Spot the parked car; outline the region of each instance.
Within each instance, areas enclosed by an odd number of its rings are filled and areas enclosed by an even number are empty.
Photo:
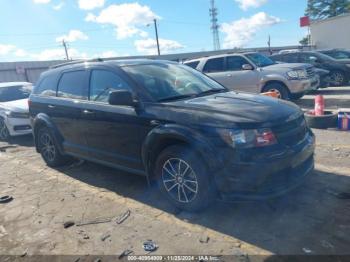
[[[179,208],[187,210],[197,210],[205,207],[217,197],[226,200],[241,198],[252,199],[269,197],[284,193],[299,184],[313,169],[315,140],[312,132],[305,123],[303,113],[297,105],[268,97],[251,94],[231,92],[216,82],[199,72],[181,64],[164,61],[142,60],[126,60],[122,61],[88,62],[59,66],[42,74],[30,98],[30,113],[33,125],[36,150],[40,153],[48,166],[55,167],[65,164],[71,156],[91,161],[145,176],[150,183],[156,182],[160,190],[166,198]]]
[[[318,52],[308,51],[304,51],[302,52],[295,52],[283,54],[277,54],[270,57],[272,60],[277,61],[288,63],[307,63],[312,65],[317,68],[326,70],[330,71],[330,76],[331,85],[338,86],[342,86],[347,85],[350,79],[350,66],[344,61],[336,60],[329,56]]]
[[[330,86],[331,80],[330,75],[330,71],[318,68],[315,68],[316,75],[317,74],[318,74],[320,79],[320,83],[319,88],[326,88]]]
[[[293,99],[299,99],[308,91],[317,89],[319,85],[319,79],[312,66],[303,64],[297,64],[293,65],[287,64],[278,64],[264,55],[259,53],[244,53],[242,54],[227,54],[216,56],[199,58],[194,60],[186,61],[184,64],[196,69],[206,74],[231,90],[236,90],[255,93],[259,93],[273,91],[278,93],[278,97],[286,100]]]
[[[337,60],[350,60],[350,50],[342,49],[328,49],[326,50],[321,50],[317,51],[320,52],[333,58]],[[350,61],[348,61],[349,63],[350,65]]]
[[[32,90],[32,84],[27,82],[8,82],[6,83],[0,83],[0,140],[7,140],[12,136],[16,136],[28,134],[32,132],[29,119],[28,98]]]

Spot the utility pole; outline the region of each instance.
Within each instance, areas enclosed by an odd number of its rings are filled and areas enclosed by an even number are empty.
[[[160,48],[158,34],[157,20],[155,18],[154,20],[154,24],[156,37],[157,47],[158,53],[158,57],[160,54]]]
[[[271,37],[269,34],[268,39],[268,46],[270,55],[272,55],[271,44]]]
[[[219,31],[218,33],[219,26],[217,17],[218,13],[218,9],[215,6],[215,0],[210,0],[211,6],[209,10],[212,25],[211,28],[213,36],[213,42],[214,50],[220,50],[220,46]]]
[[[69,59],[67,45],[64,39],[62,40],[62,44],[65,50],[66,58],[67,62]]]

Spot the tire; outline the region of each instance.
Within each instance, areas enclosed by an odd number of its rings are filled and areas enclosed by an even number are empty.
[[[263,88],[262,92],[277,92],[279,93],[279,97],[278,98],[285,100],[290,100],[291,96],[289,91],[284,84],[277,82],[271,82],[273,83],[269,83]]]
[[[196,153],[196,152],[185,146],[176,145],[167,148],[160,153],[156,162],[155,172],[158,188],[166,198],[166,199],[179,209],[194,212],[203,209],[211,204],[211,202],[215,200],[216,194],[216,188],[209,176],[203,160]]]
[[[320,129],[335,128],[337,125],[338,115],[335,113],[331,111],[325,111],[325,115],[321,116],[317,116],[306,113],[305,114],[305,118],[307,123],[310,128]]]
[[[330,74],[330,81],[331,85],[338,87],[341,86],[345,86],[347,84],[348,80],[346,77],[344,72],[340,71],[332,71]]]
[[[66,156],[61,154],[57,146],[56,142],[52,133],[47,127],[41,127],[38,132],[37,138],[38,140],[38,147],[40,151],[42,157],[46,164],[51,167],[58,167],[63,165],[69,162],[70,158]]]
[[[8,141],[10,137],[10,134],[8,129],[3,118],[0,117],[0,140],[3,141]]]

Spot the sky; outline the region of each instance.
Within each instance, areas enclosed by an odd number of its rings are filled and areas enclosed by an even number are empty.
[[[9,61],[27,61],[64,59],[65,55],[62,40],[67,43],[70,59],[142,55],[157,54],[153,20],[157,18],[161,53],[164,54],[213,50],[213,45],[209,13],[210,0],[59,0],[0,0],[0,62]],[[267,47],[268,36],[271,35],[271,46],[296,45],[307,34],[306,29],[299,28],[299,19],[304,13],[307,0],[215,0],[218,11],[219,32],[221,48],[250,47]]]

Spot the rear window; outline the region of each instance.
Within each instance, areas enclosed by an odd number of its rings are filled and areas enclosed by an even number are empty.
[[[44,77],[35,88],[33,93],[35,94],[47,96],[56,96],[57,83],[56,80],[57,76],[55,75],[49,75],[45,77]]]
[[[215,58],[213,59],[209,59],[206,64],[203,70],[203,72],[208,72],[206,73],[215,72],[220,72],[224,71],[224,58]]]
[[[86,84],[86,80],[87,72],[82,70],[80,71],[76,71],[64,73],[61,78],[58,87],[58,91],[57,96],[67,98],[74,99],[87,100],[88,94],[88,88]]]
[[[18,86],[0,87],[0,102],[7,102],[24,99],[28,98],[30,96],[32,89],[32,85],[20,85]]]
[[[194,69],[197,69],[198,64],[199,66],[200,61],[196,61],[192,62],[184,63],[185,65],[190,67]]]

